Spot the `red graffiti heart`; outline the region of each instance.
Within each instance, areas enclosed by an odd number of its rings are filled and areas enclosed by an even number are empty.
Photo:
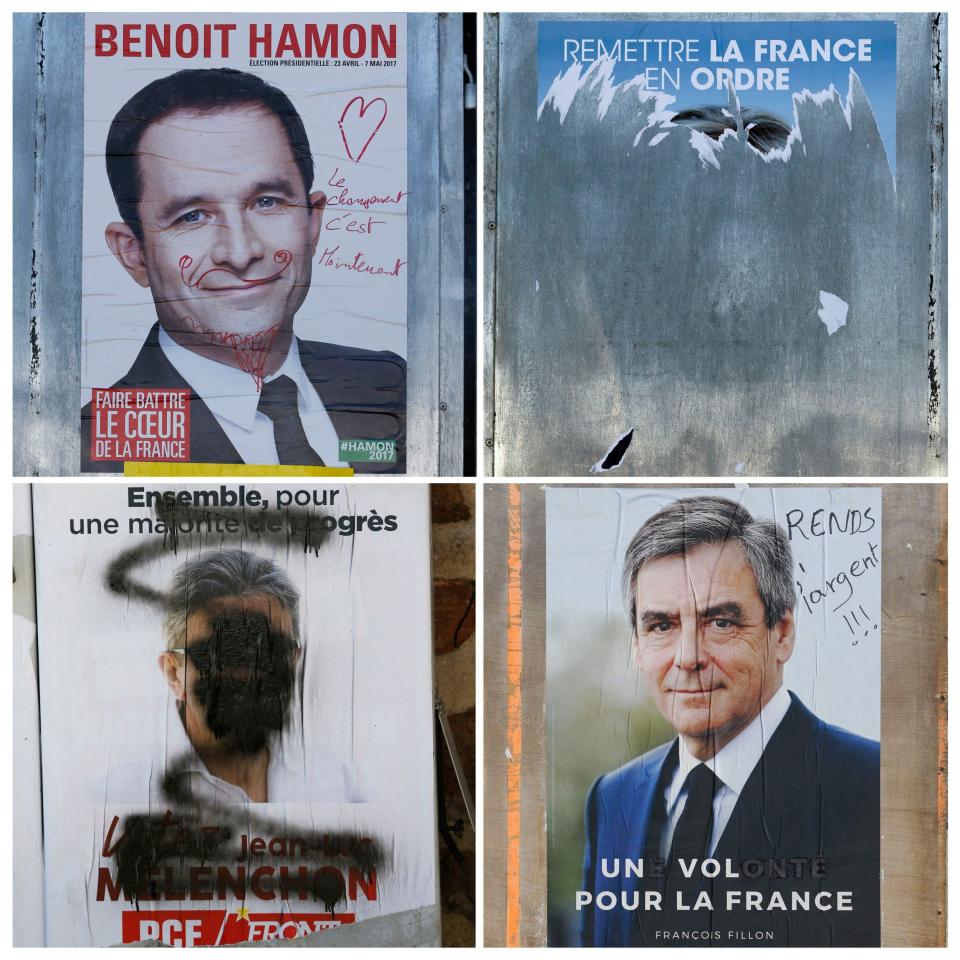
[[[363,97],[358,95],[348,102],[341,115],[339,126],[347,155],[352,162],[359,162],[368,147],[387,117],[387,103],[381,96],[365,102]],[[352,140],[354,147],[363,140],[363,145],[355,155],[351,145]],[[379,119],[377,119],[378,110],[373,110],[367,119],[367,111],[375,105],[379,105]],[[348,138],[348,125],[350,129]]]

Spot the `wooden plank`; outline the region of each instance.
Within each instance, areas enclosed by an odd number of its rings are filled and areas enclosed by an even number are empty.
[[[523,946],[535,946],[546,943],[547,931],[546,901],[543,895],[547,888],[547,813],[545,689],[546,658],[546,576],[545,551],[541,545],[545,543],[545,500],[542,488],[529,484],[522,484],[524,629],[530,641],[525,643],[523,652],[525,669],[522,681],[522,692],[525,704],[523,728],[523,750],[526,763],[521,800],[521,821],[525,829],[521,841],[521,899],[524,906],[520,941]]]
[[[941,484],[889,484],[880,486],[883,493],[881,668],[882,942],[884,946],[943,946],[946,939],[946,893],[946,486]],[[523,640],[524,766],[521,784],[521,869],[526,882],[522,889],[521,945],[546,946],[546,877],[546,732],[543,716],[546,637],[544,487],[523,483]],[[484,671],[485,734],[485,944],[504,946],[506,910],[506,787],[504,747],[506,732],[506,542],[506,487],[489,483],[485,488],[484,535],[485,548]],[[675,484],[622,484],[626,487],[675,488]]]
[[[506,659],[507,614],[506,594],[507,590],[507,487],[502,485],[485,485],[483,491],[483,581],[484,721],[483,792],[484,840],[483,939],[486,946],[501,946],[505,945],[506,899],[507,815],[506,811],[507,769],[505,725],[507,698]]]
[[[947,539],[947,487],[939,484],[897,485],[883,487],[882,598],[882,663],[881,790],[882,942],[884,946],[944,946],[946,930],[946,777]]]

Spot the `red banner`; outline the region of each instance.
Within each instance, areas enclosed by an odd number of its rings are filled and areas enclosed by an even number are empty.
[[[93,389],[92,397],[91,459],[95,461],[190,461],[190,389],[132,388],[110,389]]]
[[[284,939],[293,939],[324,930],[355,922],[354,913],[253,913],[244,908],[233,911],[197,910],[189,911],[154,911],[124,910],[122,917],[122,942],[126,944],[146,940],[157,940],[168,946],[210,946]]]

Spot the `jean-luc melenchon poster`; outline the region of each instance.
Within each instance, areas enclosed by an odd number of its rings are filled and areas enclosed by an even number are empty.
[[[406,21],[404,16],[125,15],[87,14],[85,21],[83,237],[82,470],[118,473],[128,461],[307,465],[370,472],[405,473],[407,298]]]
[[[880,728],[881,496],[875,488],[761,488],[721,490],[547,490],[547,678],[549,942],[556,945],[617,946],[878,946],[880,942]]]
[[[436,904],[436,813],[433,756],[429,509],[426,488],[246,486],[37,486],[33,498],[37,591],[46,945],[103,946],[151,939],[182,947],[288,939]]]

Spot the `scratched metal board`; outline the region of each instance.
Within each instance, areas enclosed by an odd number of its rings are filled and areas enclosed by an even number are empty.
[[[14,14],[13,172],[14,272],[13,297],[13,472],[20,476],[77,475],[80,469],[79,397],[80,393],[82,173],[83,156],[83,14]],[[463,143],[462,24],[460,16],[417,14],[408,16],[408,248],[415,253],[408,282],[407,475],[461,475],[463,460]]]
[[[486,123],[486,450],[488,474],[506,476],[584,476],[631,427],[632,439],[614,475],[937,476],[946,473],[945,91],[946,87],[946,15],[660,14],[488,16]],[[827,109],[813,97],[797,118],[804,142],[785,160],[770,160],[731,137],[710,163],[682,136],[637,138],[655,107],[589,78],[561,108],[541,99],[538,39],[542,25],[557,21],[833,21],[850,19],[895,22],[894,169],[883,164],[869,102],[859,87]],[[844,327],[824,319],[824,293],[844,301]]]

